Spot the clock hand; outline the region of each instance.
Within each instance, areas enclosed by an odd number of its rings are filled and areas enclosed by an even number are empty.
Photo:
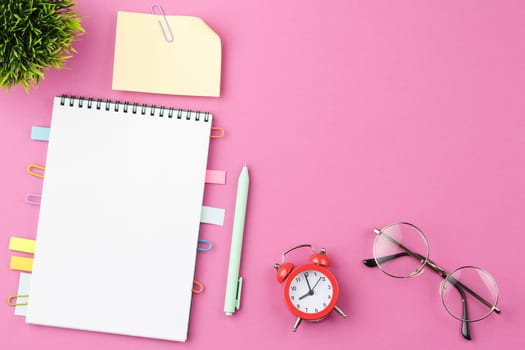
[[[312,292],[312,288],[311,287],[308,279],[308,275],[305,273],[304,272],[304,276],[306,280],[306,281],[309,291],[309,293]]]
[[[307,293],[299,297],[298,299],[301,300],[307,296],[312,295],[313,293],[312,291],[312,294],[309,290]]]
[[[321,281],[322,277],[320,277],[311,289],[305,294],[300,297],[299,296],[299,300],[301,300],[307,296],[315,295],[314,294],[314,290],[319,283]],[[307,283],[308,285],[308,287],[310,287],[309,283]],[[306,279],[307,281],[309,280],[307,279]]]
[[[319,277],[319,278],[315,284],[314,285],[311,291],[313,295],[313,291],[319,283],[321,281],[322,277]]]
[[[304,275],[308,288],[309,289],[307,293],[299,297],[299,300],[301,300],[307,296],[312,295],[314,294],[313,290],[310,285],[307,274],[306,273],[302,274]]]

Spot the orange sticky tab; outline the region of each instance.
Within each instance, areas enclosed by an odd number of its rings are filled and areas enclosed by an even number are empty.
[[[32,272],[33,262],[33,258],[22,257],[18,256],[11,256],[10,265],[10,269],[15,270],[30,272]]]
[[[16,237],[11,237],[9,243],[9,250],[28,253],[34,253],[35,247],[35,240]]]

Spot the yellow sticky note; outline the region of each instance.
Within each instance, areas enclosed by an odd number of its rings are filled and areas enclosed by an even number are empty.
[[[35,249],[35,240],[16,237],[11,237],[9,243],[9,250],[28,253],[34,253]]]
[[[33,258],[22,257],[18,256],[11,256],[10,265],[10,269],[15,270],[30,272],[32,272],[33,262]]]
[[[218,35],[200,18],[188,16],[165,16],[166,21],[159,15],[118,11],[117,20],[112,89],[120,90],[181,95],[204,96],[220,96],[221,61],[221,41]],[[172,42],[168,42],[162,32],[161,24],[168,39],[174,38]],[[171,34],[166,26],[170,26]]]

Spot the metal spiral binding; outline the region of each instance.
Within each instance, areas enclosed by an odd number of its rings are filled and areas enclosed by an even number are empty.
[[[209,122],[211,113],[196,111],[151,105],[118,101],[106,99],[107,100],[63,95],[60,98],[60,103],[63,107],[67,104],[71,107],[83,108],[110,111],[127,113],[135,115],[145,115],[163,117],[167,113],[167,118],[172,118],[199,121]]]

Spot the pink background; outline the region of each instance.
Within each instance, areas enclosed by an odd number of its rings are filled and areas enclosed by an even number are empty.
[[[47,71],[45,80],[27,96],[21,88],[0,92],[0,297],[0,349],[198,349],[223,347],[233,349],[312,349],[317,348],[394,349],[409,348],[442,349],[462,347],[519,349],[524,347],[525,311],[522,247],[525,243],[522,220],[525,200],[525,98],[525,3],[521,1],[407,1],[232,1],[161,1],[167,14],[200,16],[222,37],[223,53],[222,96],[218,98],[168,96],[112,91],[111,86],[116,10],[149,12],[150,1],[78,0],[86,32],[76,44],[78,52],[63,71]],[[213,251],[198,255],[196,278],[206,285],[205,293],[194,296],[189,342],[179,343],[27,325],[5,302],[7,295],[16,293],[19,273],[9,270],[9,236],[35,237],[38,209],[23,203],[24,193],[41,191],[42,181],[24,173],[28,163],[45,164],[46,143],[29,140],[32,125],[49,126],[53,96],[66,93],[213,111],[215,125],[226,128],[226,137],[211,143],[208,168],[228,171],[228,185],[207,185],[204,204],[227,209],[224,227],[202,225],[201,237],[214,241]],[[431,258],[448,269],[470,264],[483,267],[493,273],[500,287],[502,312],[472,326],[473,341],[469,343],[460,337],[460,325],[443,310],[438,291],[440,277],[428,272],[413,280],[397,280],[362,265],[360,259],[372,256],[372,228],[399,220],[411,221],[425,230],[431,245]],[[284,306],[272,266],[284,250],[301,242],[326,247],[341,287],[339,306],[349,315],[345,320],[334,314],[320,323],[303,323],[295,335],[290,331],[295,318]],[[245,278],[241,311],[229,318],[222,314],[237,175],[244,161],[249,165],[252,177],[241,273]],[[299,265],[305,258],[299,253],[290,259]],[[159,307],[157,296],[152,296],[152,307]]]

